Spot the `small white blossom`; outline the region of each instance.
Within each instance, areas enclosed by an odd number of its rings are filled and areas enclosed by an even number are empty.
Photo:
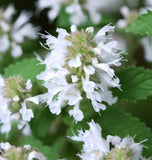
[[[70,68],[71,67],[72,69],[72,67],[77,68],[81,66],[81,64],[82,64],[80,59],[82,55],[80,54],[79,53],[75,59],[71,59],[68,63]]]
[[[66,7],[65,11],[70,14],[70,22],[73,24],[79,25],[87,21],[87,17],[84,13],[80,4],[79,5],[79,0],[74,0],[74,2],[70,5]]]
[[[33,159],[42,160],[47,160],[47,159],[42,153],[35,151],[33,151],[29,153],[27,160],[35,160]]]
[[[72,75],[71,78],[73,83],[77,82],[79,80],[77,76],[76,75]]]
[[[13,96],[13,101],[15,102],[19,102],[20,99],[18,95],[17,94],[14,98]]]
[[[20,45],[16,45],[16,43],[12,43],[11,47],[12,45],[11,55],[15,58],[16,58],[22,55],[23,52],[21,46]]]
[[[31,149],[31,145],[27,144],[29,145],[24,145],[24,147],[26,150],[30,150]]]
[[[34,115],[32,109],[27,109],[26,104],[26,102],[30,101],[36,104],[39,104],[39,100],[38,97],[31,97],[26,99],[25,99],[23,103],[22,104],[21,103],[22,107],[19,111],[22,115],[23,121],[30,121],[32,117],[33,119]]]
[[[7,35],[2,35],[4,36],[0,36],[0,52],[5,52],[9,47],[10,43]]]
[[[124,18],[125,19],[122,19],[118,20],[117,25],[119,28],[124,28],[128,26],[128,22],[130,17],[130,11],[128,7],[126,6],[124,6],[120,8],[120,11]]]
[[[0,148],[6,151],[12,146],[7,142],[3,143],[2,141],[0,144]]]
[[[26,83],[26,89],[28,89],[28,90],[32,88],[32,86],[31,79],[28,79]]]
[[[12,22],[12,18],[15,12],[13,5],[9,5],[4,11],[3,8],[0,16],[2,17],[2,20],[0,20],[0,27],[2,34],[0,37],[0,52],[6,52],[9,48],[11,49],[10,52],[13,57],[16,58],[22,55],[23,52],[21,47],[20,44],[22,44],[24,42],[25,38],[34,39],[38,38],[37,37],[37,33],[36,32],[40,29],[37,27],[33,27],[33,25],[28,22],[31,16],[31,14],[24,11],[21,12],[21,13],[14,23],[13,25]]]
[[[46,9],[44,8],[49,8],[50,9],[48,13],[48,18],[52,21],[58,16],[60,9],[63,3],[64,5],[64,3],[68,1],[66,0],[54,0],[56,1],[48,0],[39,0],[37,4],[38,9],[41,10]]]
[[[148,37],[144,37],[141,39],[141,43],[143,47],[144,51],[144,57],[147,62],[152,62],[152,39]]]

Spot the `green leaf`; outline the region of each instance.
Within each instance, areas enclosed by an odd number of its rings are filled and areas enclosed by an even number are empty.
[[[138,34],[144,35],[148,35],[152,36],[152,26],[151,28],[152,24],[152,11],[148,11],[148,13],[144,14],[143,14],[136,19],[136,21],[135,21],[128,27],[126,29],[127,32],[132,32]]]
[[[30,144],[32,148],[37,148],[38,150],[39,151],[43,153],[48,159],[49,160],[55,160],[59,158],[59,155],[54,152],[51,147],[44,145],[43,145],[41,141],[33,137],[25,137],[27,138],[23,138],[21,141],[21,145],[23,146],[27,144]]]
[[[71,23],[69,21],[69,17],[70,17],[68,13],[65,12],[65,7],[62,7],[59,13],[57,20],[57,26],[62,27],[67,27],[71,25]]]
[[[109,134],[113,135],[117,135],[121,137],[122,138],[127,136],[128,135],[133,137],[136,136],[135,138],[135,142],[139,142],[144,140],[147,139],[147,141],[143,143],[144,145],[148,147],[149,148],[144,148],[143,152],[143,156],[144,156],[148,157],[152,155],[152,134],[149,128],[146,127],[144,123],[142,123],[136,118],[134,118],[120,110],[116,108],[112,107],[110,107],[105,111],[103,112],[101,117],[95,117],[94,120],[101,125],[102,129],[102,133],[105,135],[109,135]]]
[[[42,109],[35,109],[34,114],[34,119],[31,120],[30,124],[32,131],[32,132],[35,136],[40,138],[44,138],[48,130],[48,127],[49,129],[51,123],[54,119],[54,117],[50,112],[48,108],[49,107]]]
[[[113,94],[119,98],[119,100],[125,99],[131,102],[135,102],[138,100],[146,99],[148,96],[152,95],[152,71],[150,70],[146,70],[143,68],[128,67],[128,68],[120,70],[120,71],[115,74],[119,77],[122,91],[117,88],[113,89]]]
[[[26,80],[31,79],[32,82],[35,82],[36,80],[36,75],[37,75],[44,70],[44,66],[40,65],[37,64],[40,62],[33,58],[30,59],[25,59],[21,61],[14,64],[12,64],[9,66],[4,70],[4,75],[2,75],[6,78],[10,77],[11,76],[15,76],[19,75],[23,77],[25,81]]]
[[[52,146],[51,146],[53,151],[56,152],[60,152],[61,150],[64,146],[65,141],[65,137],[63,136],[61,137],[60,137],[54,142]]]

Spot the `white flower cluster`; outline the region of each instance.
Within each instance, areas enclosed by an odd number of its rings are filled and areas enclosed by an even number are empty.
[[[7,142],[3,143],[4,142],[0,143],[0,160],[12,160],[12,156],[15,160],[22,160],[20,159],[25,160],[48,160],[43,154],[37,151],[31,150],[31,146],[29,145],[24,145],[24,147],[23,148],[19,147],[16,147],[11,145]]]
[[[84,132],[81,130],[77,131],[79,132],[78,136],[75,135],[71,137],[70,138],[75,141],[79,141],[84,143],[83,145],[83,149],[81,154],[78,154],[78,156],[84,160],[106,160],[107,157],[107,160],[125,159],[125,158],[125,156],[128,156],[126,159],[139,160],[145,160],[142,156],[142,151],[144,146],[140,143],[135,143],[133,138],[128,136],[122,139],[121,138],[117,136],[113,136],[109,135],[108,134],[107,139],[102,138],[101,131],[101,127],[96,123],[92,120],[89,124],[88,122],[90,128],[89,130],[85,130]],[[110,147],[110,143],[113,147],[113,148]],[[118,156],[122,156],[121,158]],[[120,153],[122,154],[117,154]],[[123,154],[124,152],[124,156]]]
[[[104,10],[104,8],[109,8],[109,10],[114,10],[112,9],[116,7],[114,6],[119,6],[120,0],[113,1],[111,0],[83,0],[85,1],[77,0],[71,0],[73,1],[65,0],[39,0],[37,4],[38,9],[41,10],[46,8],[50,8],[50,10],[48,12],[48,17],[52,22],[58,15],[60,10],[63,6],[67,6],[65,7],[65,11],[70,15],[70,22],[73,24],[79,25],[84,23],[87,22],[88,18],[86,12],[88,13],[91,20],[94,24],[95,24],[99,23],[102,17],[101,12],[101,10]],[[109,5],[110,4],[112,5]]]
[[[12,16],[14,15],[15,11],[14,7],[11,5],[10,5],[4,10],[0,8],[0,52],[4,52],[8,51],[9,48],[11,52],[11,55],[15,58],[21,56],[23,51],[20,45],[21,44],[23,43],[25,38],[34,39],[38,38],[37,37],[37,33],[36,33],[38,29],[37,27],[33,27],[33,25],[28,22],[31,15],[30,13],[25,13],[27,12],[23,11],[21,13],[14,23],[12,21]]]
[[[0,125],[1,123],[0,132],[3,133],[8,133],[11,129],[11,123],[14,121],[19,121],[18,125],[18,129],[23,129],[23,127],[25,127],[23,131],[24,134],[28,134],[30,133],[30,129],[28,124],[27,122],[29,121],[34,117],[32,109],[28,109],[26,103],[28,102],[32,102],[38,105],[39,101],[37,97],[29,97],[23,100],[19,95],[15,95],[12,97],[10,97],[6,96],[7,92],[5,88],[6,86],[5,81],[0,74]],[[24,93],[31,90],[32,85],[30,79],[29,79],[26,84],[26,87],[24,91],[23,89],[23,93]],[[13,93],[13,90],[10,89],[10,93]],[[20,86],[19,88],[18,86],[19,90],[21,90]],[[14,87],[15,86],[11,87],[14,88]],[[22,115],[22,119],[21,117]]]
[[[56,29],[59,34],[57,38],[51,35],[42,35],[47,39],[46,44],[51,51],[47,56],[45,60],[43,61],[39,58],[42,64],[46,64],[46,69],[37,76],[37,78],[45,82],[44,86],[48,89],[48,93],[42,96],[42,101],[46,101],[49,106],[51,112],[58,115],[61,111],[61,107],[66,103],[71,106],[75,107],[68,113],[73,116],[77,122],[83,120],[83,114],[79,107],[80,101],[85,97],[91,100],[93,107],[96,112],[100,112],[100,109],[104,110],[107,108],[103,102],[109,103],[107,104],[111,105],[117,102],[117,97],[113,97],[112,93],[108,88],[116,87],[120,87],[119,83],[119,79],[115,75],[114,70],[111,66],[121,66],[120,60],[121,60],[120,54],[122,53],[117,46],[117,42],[111,39],[110,34],[107,35],[108,32],[112,32],[115,27],[108,25],[104,27],[94,36],[93,31],[94,31],[93,27],[90,27],[85,30],[78,31],[75,25],[71,25],[71,35],[65,30],[60,28]]]

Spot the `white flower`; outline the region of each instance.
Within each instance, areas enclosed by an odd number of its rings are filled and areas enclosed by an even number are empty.
[[[65,8],[65,11],[70,14],[70,22],[73,24],[79,25],[87,21],[87,18],[82,9],[81,5],[79,4],[79,0],[74,0],[74,2],[70,5]]]
[[[90,16],[91,21],[95,24],[99,23],[102,17],[101,13],[100,13],[102,5],[103,5],[103,1],[101,0],[91,1],[93,0],[87,0],[85,4],[84,3],[84,7],[88,12]]]
[[[70,67],[73,68],[71,67],[77,68],[81,66],[81,64],[82,64],[80,59],[82,55],[80,54],[79,53],[75,59],[71,59],[68,63],[69,67]]]
[[[36,159],[41,160],[47,160],[47,159],[42,153],[34,151],[33,151],[29,153],[27,160],[32,160]]]
[[[79,101],[75,104],[73,109],[69,111],[70,116],[73,115],[73,116],[76,121],[80,121],[84,118],[83,113],[79,108],[79,104],[80,102]]]
[[[69,114],[73,116],[76,121],[81,121],[83,117],[83,113],[81,111],[79,106],[80,102],[84,97],[81,96],[86,94],[86,98],[90,99],[94,109],[98,113],[100,109],[105,110],[106,108],[105,104],[102,103],[105,102],[111,105],[117,101],[117,97],[113,97],[112,93],[108,88],[115,87],[120,88],[119,79],[115,75],[114,71],[113,66],[119,66],[122,64],[120,62],[121,58],[118,46],[117,42],[109,39],[109,35],[105,35],[109,32],[113,32],[114,28],[113,26],[108,25],[104,27],[94,36],[93,33],[93,27],[90,27],[85,30],[78,31],[76,27],[77,26],[73,25],[71,27],[71,34],[67,33],[67,31],[63,29],[56,29],[59,34],[57,38],[50,35],[42,35],[46,40],[46,44],[49,48],[51,50],[43,61],[38,57],[42,64],[46,64],[46,69],[36,77],[44,81],[44,85],[48,90],[47,97],[45,93],[45,101],[49,106],[51,112],[58,115],[61,111],[61,108],[67,104],[75,107],[70,110]]]
[[[13,101],[15,102],[19,102],[20,99],[18,95],[17,94],[14,98],[13,96]]]
[[[32,132],[30,126],[27,122],[27,121],[20,120],[17,127],[18,127],[19,130],[22,130],[22,134],[26,136],[30,136]]]
[[[22,119],[25,121],[30,121],[32,117],[33,118],[34,117],[32,109],[27,109],[25,103],[22,103],[22,109],[21,107],[20,112],[22,115]]]
[[[116,147],[120,149],[124,149],[128,147],[133,153],[132,159],[134,160],[138,160],[143,158],[142,155],[143,147],[144,147],[141,143],[143,142],[138,143],[135,143],[134,138],[128,136],[124,138],[121,140],[120,137],[116,136],[112,136],[110,135],[108,136],[107,137],[107,141],[110,142]],[[143,143],[145,141],[144,139]]]
[[[101,131],[101,127],[96,123],[92,120],[89,124],[88,122],[90,128],[89,130],[85,130],[84,132],[81,130],[78,131],[78,136],[75,135],[69,138],[75,141],[79,141],[84,143],[83,145],[83,149],[80,151],[82,152],[81,154],[77,154],[81,159],[86,160],[102,160],[107,159],[111,160],[116,159],[120,156],[119,153],[120,150],[122,150],[121,155],[123,151],[125,155],[128,159],[137,160],[144,159],[142,156],[142,151],[144,146],[141,143],[143,142],[137,143],[134,142],[134,138],[128,136],[122,139],[118,136],[113,136],[109,135],[108,134],[107,139],[102,138]],[[130,153],[132,154],[127,154]],[[111,142],[111,146],[110,144]]]
[[[37,4],[38,9],[41,10],[45,9],[46,8],[50,8],[49,13],[48,11],[48,16],[51,21],[53,21],[58,15],[62,4],[63,4],[68,0],[54,0],[56,1],[52,0],[54,1],[50,0],[39,0]]]
[[[78,136],[74,136],[70,137],[72,140],[77,141],[82,141],[84,143],[83,146],[82,154],[78,154],[78,156],[84,160],[102,160],[104,155],[108,153],[110,149],[109,147],[109,143],[104,139],[102,137],[101,133],[101,129],[99,125],[92,120],[90,123],[88,123],[90,127],[90,129],[85,131],[86,132],[80,131]]]
[[[28,90],[32,88],[32,86],[31,79],[28,79],[26,83],[26,89],[28,89]]]
[[[24,145],[24,147],[27,151],[31,149],[31,145],[27,144],[29,145]]]
[[[77,82],[79,80],[77,76],[76,75],[72,75],[71,78],[73,83]]]
[[[24,41],[24,38],[34,39],[37,38],[36,30],[37,29],[33,27],[32,24],[31,24],[28,22],[30,17],[31,17],[31,14],[29,13],[27,13],[23,11],[23,13],[22,11],[19,17],[18,17],[13,26],[12,33],[12,37],[16,42],[21,43]]]
[[[23,80],[23,84],[24,82],[24,81],[21,77],[17,77],[18,78],[14,79],[15,77],[11,77],[7,79],[4,80],[2,76],[0,74],[0,125],[1,123],[0,132],[3,133],[8,133],[11,129],[11,125],[14,121],[18,122],[18,129],[22,129],[22,133],[25,135],[30,135],[31,131],[29,126],[27,122],[31,120],[34,116],[32,109],[27,106],[26,102],[32,102],[35,104],[39,104],[39,100],[38,97],[30,97],[23,99],[24,98],[19,96],[23,95],[23,93],[20,95],[19,91],[17,96],[16,93],[16,87],[15,90],[15,94],[13,89],[14,85],[12,88],[6,88],[10,85],[8,85],[10,79],[11,80],[15,80],[15,83],[21,82]],[[27,90],[28,93],[32,86],[30,78],[25,85],[25,89],[23,90],[24,94]],[[13,94],[14,92],[15,96],[13,97],[12,97],[8,94]],[[7,91],[6,91],[7,89],[12,91],[10,93]],[[18,111],[16,108],[18,107]],[[10,84],[13,85],[13,83]],[[22,116],[22,118],[19,117]],[[14,81],[10,81],[12,82]],[[19,107],[20,105],[20,109]],[[16,106],[17,104],[17,107]]]
[[[79,0],[71,0],[73,1],[65,0],[39,0],[37,4],[37,7],[39,11],[44,10],[42,9],[48,8],[48,17],[50,21],[53,21],[59,14],[61,8],[65,9],[65,13],[66,11],[69,15],[69,22],[70,20],[71,24],[75,24],[78,25],[83,24],[90,20],[91,20],[92,23],[97,24],[101,21],[102,17],[102,13],[107,12],[108,9],[108,12],[113,12],[117,11],[120,7],[122,5],[123,1],[119,0],[114,1],[112,0],[94,0],[96,1],[91,0],[87,0],[83,1]]]
[[[10,4],[3,13],[3,15],[6,20],[6,21],[10,21],[12,17],[15,12],[14,6],[11,4]]]
[[[34,115],[32,109],[27,109],[26,104],[26,102],[30,101],[36,104],[39,104],[39,100],[38,97],[31,97],[26,99],[25,99],[23,103],[22,104],[21,103],[22,107],[19,111],[22,115],[23,121],[30,121],[32,117],[33,119]]]
[[[122,19],[118,20],[117,25],[119,28],[124,28],[128,26],[128,22],[130,18],[130,13],[131,15],[130,11],[131,12],[127,6],[124,6],[120,8],[120,11],[124,18],[125,19]]]
[[[16,43],[12,43],[12,48],[11,53],[12,57],[16,58],[22,55],[23,52],[21,46],[19,45],[14,44]]]
[[[5,86],[4,81],[4,80],[0,74],[0,124],[2,124],[1,129],[0,127],[0,132],[2,133],[9,132],[11,128],[11,111],[9,111],[9,106],[10,100],[8,98],[4,98],[3,95],[3,87]]]
[[[37,27],[33,27],[33,25],[28,22],[31,16],[31,14],[24,11],[21,12],[21,13],[14,23],[13,25],[12,22],[12,16],[14,15],[15,11],[13,5],[9,5],[4,11],[2,8],[1,17],[2,15],[2,19],[0,22],[0,26],[2,34],[0,38],[0,52],[6,52],[9,48],[11,49],[10,52],[13,57],[16,58],[22,55],[23,52],[21,47],[20,44],[23,43],[25,38],[34,39],[38,38],[37,37],[37,33],[36,32],[40,29]]]
[[[147,62],[152,62],[152,47],[151,38],[147,37],[145,37],[141,39],[141,43],[144,49],[144,57]]]
[[[7,142],[3,143],[2,141],[0,144],[0,148],[6,151],[12,146]]]
[[[4,36],[0,37],[0,52],[5,52],[9,47],[10,43],[7,35],[2,35]]]

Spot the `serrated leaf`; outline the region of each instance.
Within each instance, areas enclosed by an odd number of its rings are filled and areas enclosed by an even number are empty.
[[[132,32],[138,34],[144,35],[148,35],[152,36],[152,26],[151,28],[152,24],[152,11],[148,11],[148,13],[140,15],[136,20],[137,21],[135,21],[128,27],[126,29],[127,32]]]
[[[38,150],[39,151],[43,153],[48,159],[49,160],[55,160],[59,158],[59,155],[54,152],[51,148],[51,147],[43,145],[41,141],[33,137],[25,137],[27,138],[23,138],[21,141],[21,145],[23,146],[27,144],[30,144],[32,148],[37,148]]]
[[[19,75],[23,77],[25,81],[26,80],[31,79],[32,82],[35,82],[36,80],[36,75],[37,75],[44,70],[44,66],[40,65],[37,64],[39,63],[36,59],[32,58],[30,59],[25,59],[21,61],[14,64],[12,64],[9,66],[4,70],[4,74],[3,77],[7,78],[11,76],[15,76]]]
[[[147,99],[145,98],[151,95],[152,95],[152,71],[150,70],[146,70],[143,68],[128,67],[128,68],[120,70],[120,71],[115,74],[119,77],[122,91],[116,88],[113,90],[113,94],[119,98],[119,100],[125,99],[131,102],[135,102],[138,100]]]

